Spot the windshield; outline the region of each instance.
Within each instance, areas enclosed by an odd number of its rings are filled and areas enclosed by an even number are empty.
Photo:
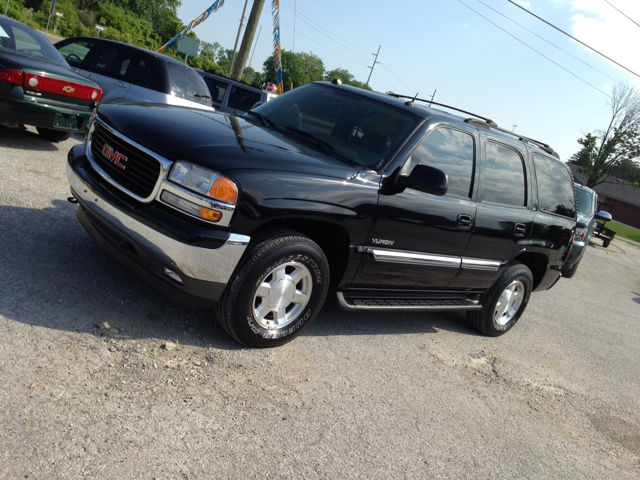
[[[0,17],[0,52],[9,53],[50,63],[67,67],[69,66],[62,56],[44,36],[29,27],[14,23]]]
[[[291,91],[256,108],[253,112],[259,113],[269,124],[282,133],[299,138],[316,146],[320,144],[325,147],[318,150],[334,152],[337,159],[341,158],[349,162],[377,169],[394,154],[421,121],[421,117],[348,91],[317,84],[309,84]]]
[[[577,207],[578,211],[588,216],[589,216],[593,213],[592,208],[593,205],[592,200],[592,194],[588,191],[580,188],[576,188],[577,203]]]

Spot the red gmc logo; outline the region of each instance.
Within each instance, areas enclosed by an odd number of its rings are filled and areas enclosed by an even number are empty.
[[[125,162],[129,158],[125,156],[114,150],[112,147],[105,143],[102,150],[102,155],[119,167],[125,170],[125,165],[119,162]]]

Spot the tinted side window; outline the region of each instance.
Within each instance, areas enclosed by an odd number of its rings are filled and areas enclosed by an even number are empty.
[[[259,102],[261,98],[260,94],[238,86],[233,86],[229,97],[228,104],[229,107],[246,111],[250,110],[255,103]]]
[[[503,204],[513,206],[526,206],[525,172],[522,157],[512,148],[492,142],[486,142],[486,159],[485,170],[481,201]]]
[[[575,200],[573,182],[568,170],[558,162],[538,154],[534,154],[534,160],[537,182],[539,209],[544,212],[559,214],[570,218],[574,218],[576,214]]]
[[[110,77],[123,79],[132,65],[135,54],[135,50],[123,46],[107,43],[99,45],[96,59],[92,71]]]
[[[428,165],[441,169],[447,174],[449,181],[449,187],[446,195],[470,198],[474,166],[474,140],[472,135],[460,131],[447,128],[438,128],[430,133],[426,139],[413,152],[411,160],[411,168],[418,164]]]
[[[127,80],[136,85],[153,90],[166,93],[165,77],[160,69],[159,61],[151,55],[147,55],[138,51],[135,57],[127,72]]]
[[[224,82],[208,77],[203,77],[205,82],[209,89],[211,96],[213,102],[219,105],[221,105],[229,85],[228,83]]]
[[[78,41],[63,46],[58,50],[64,57],[66,59],[70,66],[80,68],[88,68],[84,64],[85,58],[89,52],[94,46],[96,42],[84,41]]]

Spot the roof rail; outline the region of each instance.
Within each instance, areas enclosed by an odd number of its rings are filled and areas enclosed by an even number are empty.
[[[403,95],[392,93],[387,94],[392,97],[409,99],[410,101],[405,103],[405,105],[413,107],[416,100],[423,102],[428,103],[430,108],[432,104],[470,115],[477,118],[469,118],[464,120],[465,122],[478,127],[485,128],[493,128],[502,132],[516,137],[524,143],[528,142],[534,144],[547,153],[559,159],[559,155],[547,144],[515,133],[499,127],[497,123],[485,117],[454,107],[429,100]],[[482,119],[485,122],[482,122],[476,119]]]

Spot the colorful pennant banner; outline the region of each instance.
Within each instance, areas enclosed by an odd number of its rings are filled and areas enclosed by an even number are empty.
[[[177,35],[164,45],[157,50],[157,53],[165,53],[168,49],[172,47],[176,44],[188,33],[195,27],[206,20],[210,15],[212,13],[216,11],[223,6],[225,0],[216,0],[208,9],[195,19],[191,21],[189,25]]]
[[[283,74],[281,58],[280,28],[279,5],[279,0],[273,0],[272,3],[273,29],[273,39],[274,55],[278,69],[278,87],[279,93],[283,93]]]

